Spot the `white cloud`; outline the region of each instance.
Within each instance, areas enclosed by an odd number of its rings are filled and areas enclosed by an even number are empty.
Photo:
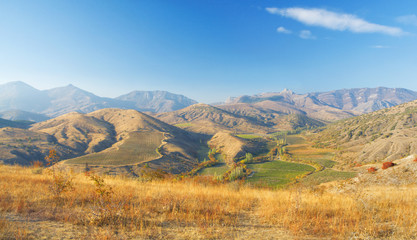
[[[396,27],[392,27],[371,23],[364,20],[354,15],[349,14],[339,13],[328,11],[324,9],[319,9],[315,8],[311,9],[301,8],[265,8],[269,13],[279,15],[286,17],[291,18],[300,22],[307,25],[314,26],[318,26],[326,28],[333,30],[344,31],[350,31],[356,33],[379,33],[396,36],[403,35],[406,33],[401,29]]]
[[[300,32],[299,37],[305,39],[316,39],[316,37],[310,32],[312,31],[307,30],[303,30],[301,31]]]
[[[291,31],[281,26],[277,28],[277,32],[282,33],[289,34],[293,33]]]
[[[396,18],[397,22],[399,22],[405,24],[412,25],[416,25],[417,27],[417,16],[413,14],[414,15],[409,15],[401,16]]]
[[[383,49],[390,48],[389,46],[381,45],[373,45],[375,46],[371,46],[371,48],[379,49]]]

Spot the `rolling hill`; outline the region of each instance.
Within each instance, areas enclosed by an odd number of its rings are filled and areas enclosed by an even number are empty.
[[[50,149],[54,149],[62,156],[69,156],[74,154],[70,149],[57,143],[55,138],[49,134],[23,129],[7,127],[3,128],[0,128],[0,162],[7,164],[29,165],[36,161],[44,162],[44,158]]]
[[[253,153],[259,151],[259,149],[263,147],[260,142],[252,141],[234,136],[230,133],[224,132],[218,132],[212,137],[208,143],[210,147],[220,151],[224,158],[227,164],[231,165],[238,159],[245,156],[246,153]]]
[[[417,133],[417,101],[411,102],[388,108],[371,113],[333,123],[325,127],[315,138],[317,147],[324,146],[329,146],[339,149],[337,157],[341,162],[350,163],[356,161],[360,163],[366,163],[396,160],[409,155],[417,153],[417,143],[416,139]]]
[[[311,118],[305,115],[305,112],[299,110],[292,107],[288,105],[281,104],[267,100],[259,103],[253,104],[240,103],[224,105],[218,106],[219,108],[227,111],[239,116],[243,116],[244,117],[260,123],[272,128],[276,131],[281,131],[292,130],[300,128],[310,128],[323,126],[325,124],[323,122]]]
[[[156,117],[165,122],[182,128],[190,131],[213,135],[220,131],[240,133],[266,133],[272,131],[267,125],[245,117],[234,114],[216,107],[205,104],[196,104],[177,111],[165,113],[157,114]]]
[[[27,130],[12,128],[1,128],[0,140],[2,139],[0,159],[7,163],[27,164],[36,160],[43,161],[44,156],[48,153],[49,149],[55,149],[61,158],[67,160],[62,163],[74,168],[84,168],[86,164],[98,171],[117,171],[128,168],[131,172],[138,171],[145,165],[151,169],[161,169],[169,172],[178,173],[190,170],[198,163],[198,152],[201,146],[199,135],[192,134],[135,110],[111,109],[103,109],[87,114],[73,112],[42,122],[37,123]]]

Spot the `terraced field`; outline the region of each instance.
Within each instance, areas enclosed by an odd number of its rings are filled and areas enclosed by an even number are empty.
[[[159,132],[133,132],[129,134],[129,136],[123,143],[123,144],[116,148],[112,148],[98,153],[89,154],[84,156],[72,159],[65,161],[66,164],[78,164],[101,165],[127,165],[136,164],[144,162],[158,158],[160,155],[157,151],[157,149],[161,144],[164,137],[163,133]]]
[[[246,180],[250,184],[273,187],[281,187],[295,181],[297,177],[299,181],[306,185],[323,183],[338,180],[348,179],[356,176],[356,172],[345,172],[331,169],[336,166],[337,162],[332,160],[334,155],[334,149],[321,149],[313,148],[311,143],[305,140],[305,138],[301,135],[276,136],[281,139],[285,138],[287,144],[285,147],[289,155],[286,159],[286,161],[274,161],[262,163],[248,164],[248,167],[254,171],[254,174]],[[273,143],[268,146],[273,148]]]
[[[290,136],[286,139],[289,145],[286,148],[291,155],[293,160],[298,161],[308,162],[309,161],[320,164],[322,166],[328,168],[332,168],[338,163],[332,160],[334,155],[334,149],[323,149],[313,148],[311,143],[308,142],[303,138],[299,136]]]
[[[253,175],[247,179],[247,182],[253,185],[257,186],[278,187],[276,188],[282,187],[292,182],[299,176],[306,174],[315,170],[315,168],[309,165],[289,162],[279,161],[273,161],[269,162],[252,164],[248,164],[248,168],[254,171]]]
[[[309,175],[301,180],[302,183],[308,185],[315,185],[327,182],[342,180],[355,177],[357,173],[353,172],[343,171],[339,171],[333,168],[337,165],[336,161],[332,160],[334,156],[334,149],[318,148],[313,148],[311,143],[306,141],[302,136],[295,135],[293,136],[288,136],[287,142],[291,145],[287,146],[287,150],[290,154],[293,161],[306,163],[311,162],[323,167],[323,171],[314,172],[313,174]]]

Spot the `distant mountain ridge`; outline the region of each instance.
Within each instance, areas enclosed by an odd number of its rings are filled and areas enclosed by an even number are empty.
[[[39,122],[44,121],[50,119],[48,116],[41,114],[33,113],[20,110],[7,110],[9,111],[0,112],[0,117],[4,119],[11,120],[23,120],[28,121]]]
[[[412,101],[417,99],[417,92],[401,88],[391,88],[380,87],[376,88],[363,88],[345,89],[326,92],[321,92],[302,94],[298,94],[286,89],[284,91],[276,93],[263,93],[251,96],[246,95],[234,98],[230,98],[224,103],[218,107],[235,113],[242,112],[242,106],[245,106],[247,112],[261,111],[272,112],[279,114],[299,113],[307,115],[309,117],[325,121],[334,121],[374,111]],[[248,108],[252,108],[257,110],[248,110]]]
[[[325,92],[317,92],[302,94],[297,94],[290,90],[279,92],[263,93],[251,96],[246,95],[234,98],[229,98],[225,103],[215,106],[237,117],[243,117],[250,122],[256,122],[257,126],[274,127],[280,130],[300,127],[299,123],[308,122],[308,126],[317,126],[321,124],[313,121],[330,122],[355,116],[412,101],[417,99],[417,92],[401,88],[391,88],[379,87],[377,88],[364,88],[344,89]],[[24,114],[14,114],[21,119],[12,116],[4,117],[8,119],[37,121],[32,113],[40,114],[36,117],[42,121],[42,114],[48,118],[55,117],[71,112],[87,113],[106,108],[130,109],[157,114],[181,110],[196,104],[196,101],[181,95],[163,91],[133,91],[115,98],[100,97],[72,85],[45,90],[38,90],[23,82],[10,82],[0,86],[0,112],[15,110],[28,112]],[[284,117],[292,114],[298,119],[289,120]],[[171,119],[167,122],[175,124],[183,122]]]
[[[116,98],[99,97],[94,94],[71,85],[45,90],[38,90],[23,82],[10,82],[0,86],[0,111],[19,110],[33,113],[42,114],[52,117],[59,116],[71,112],[89,113],[99,109],[110,108],[133,109],[141,111],[158,112],[174,111],[193,104],[197,102],[182,95],[161,91],[134,91]],[[23,121],[28,119],[19,119]]]
[[[197,103],[197,101],[188,98],[182,95],[175,94],[165,91],[134,91],[127,94],[117,97],[116,99],[133,103],[136,108],[143,109],[144,111],[159,112],[157,113],[164,112],[168,112],[181,109]],[[165,101],[161,101],[162,98]]]
[[[350,110],[362,113],[367,113],[409,102],[417,99],[417,92],[402,88],[391,88],[380,87],[376,88],[359,88],[338,90],[327,92],[311,93],[310,96],[314,97],[320,101],[336,108],[344,110]]]

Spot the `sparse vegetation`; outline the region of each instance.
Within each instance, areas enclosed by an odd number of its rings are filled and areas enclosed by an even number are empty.
[[[385,162],[381,165],[383,166],[380,168],[385,169],[395,166],[393,165],[396,165],[392,162]]]
[[[5,238],[15,238],[20,235],[29,238],[39,238],[58,231],[71,232],[72,236],[78,238],[162,238],[212,238],[233,239],[238,235],[245,238],[253,239],[282,237],[287,239],[302,238],[335,238],[346,239],[350,238],[373,239],[409,239],[416,235],[417,201],[417,186],[408,186],[406,191],[397,187],[369,187],[348,193],[338,193],[330,192],[323,188],[311,189],[295,189],[279,190],[255,189],[244,186],[234,187],[228,184],[211,183],[198,178],[179,181],[167,180],[155,180],[151,182],[139,182],[135,180],[115,177],[101,177],[87,178],[82,174],[73,174],[74,189],[63,196],[62,204],[53,209],[48,208],[49,201],[53,201],[53,196],[46,194],[49,190],[50,176],[43,174],[32,174],[31,168],[2,165],[0,169],[0,211],[2,216],[0,220],[0,237]],[[107,203],[116,206],[111,214],[100,213],[96,219],[92,218],[96,212],[102,201],[108,210]],[[48,220],[63,223],[54,228],[47,228]],[[16,220],[20,216],[26,223],[22,226]],[[257,224],[257,231],[251,231],[251,226]],[[36,224],[30,223],[37,220]]]
[[[49,189],[53,196],[53,197],[56,201],[60,201],[63,194],[74,189],[73,184],[73,180],[71,174],[64,170],[58,168],[57,164],[59,161],[59,156],[58,156],[56,151],[52,149],[49,152],[48,156],[44,157],[50,168],[46,170],[48,170],[48,174],[52,177],[51,185],[50,183]]]

